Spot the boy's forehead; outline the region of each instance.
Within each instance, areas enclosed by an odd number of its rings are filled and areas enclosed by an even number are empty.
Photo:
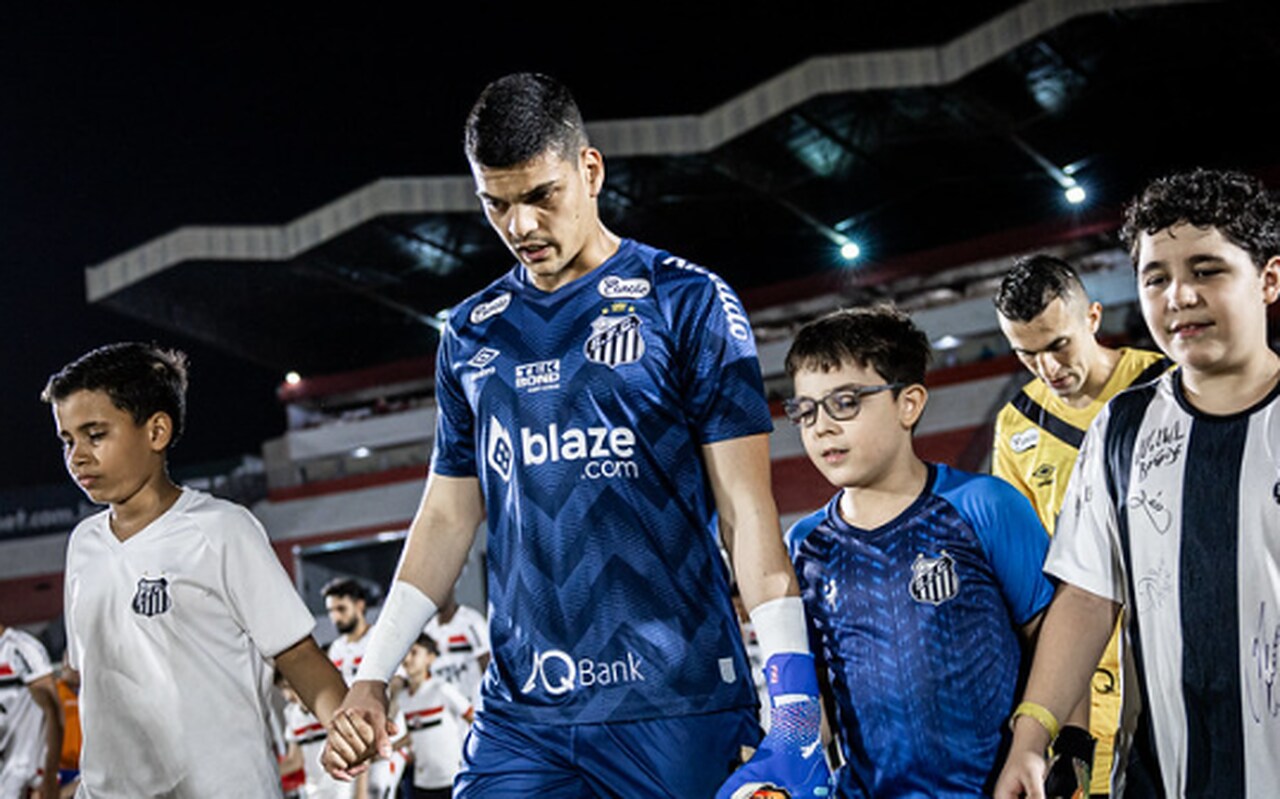
[[[79,389],[52,403],[52,408],[55,420],[60,429],[80,426],[94,422],[116,421],[122,416],[129,417],[128,413],[118,408],[107,393],[99,390]]]
[[[1143,231],[1138,238],[1138,269],[1153,261],[1165,261],[1199,255],[1216,255],[1224,258],[1237,253],[1247,258],[1248,254],[1228,238],[1215,226],[1200,227],[1186,222],[1179,223],[1153,232]]]
[[[794,382],[797,394],[806,394],[828,388],[850,384],[873,385],[885,382],[885,378],[881,375],[869,364],[861,364],[853,360],[843,359],[836,365],[824,369],[822,364],[815,362],[804,363],[795,373]]]

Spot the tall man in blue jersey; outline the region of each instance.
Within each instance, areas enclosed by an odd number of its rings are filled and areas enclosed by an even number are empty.
[[[599,221],[597,199],[604,180],[603,158],[587,141],[581,117],[567,89],[544,75],[505,76],[485,89],[467,120],[466,149],[487,218],[520,263],[452,311],[438,351],[436,454],[393,587],[324,759],[333,772],[348,773],[373,748],[386,751],[384,682],[457,578],[480,521],[489,522],[488,581],[493,659],[482,688],[484,712],[476,719],[456,797],[526,796],[711,797],[749,794],[756,784],[778,785],[798,796],[826,796],[828,778],[818,742],[816,685],[795,578],[782,544],[769,483],[768,433],[771,426],[750,327],[738,299],[721,279],[699,266],[612,233]],[[757,743],[753,690],[715,537],[716,521],[730,548],[743,594],[770,659],[774,729],[749,764],[730,776],[741,747]]]

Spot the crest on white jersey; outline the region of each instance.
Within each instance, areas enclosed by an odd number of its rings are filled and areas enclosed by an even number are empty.
[[[469,319],[472,324],[478,324],[505,311],[511,301],[511,294],[506,291],[489,301],[475,306],[469,315]]]
[[[955,570],[955,560],[943,549],[938,558],[927,558],[921,553],[912,565],[912,578],[910,584],[910,595],[918,602],[939,605],[953,598],[958,594],[959,580]]]
[[[514,449],[511,435],[499,421],[496,417],[491,416],[487,450],[487,462],[502,478],[505,482],[509,482],[511,477],[514,458]]]
[[[167,612],[171,606],[171,602],[168,590],[168,582],[166,578],[150,579],[144,577],[139,579],[136,591],[131,604],[133,611],[140,615],[151,617]]]
[[[645,297],[650,293],[651,285],[647,279],[643,278],[624,279],[615,275],[605,277],[599,282],[597,287],[600,295],[608,299],[636,299]]]
[[[1036,447],[1039,441],[1039,429],[1033,427],[1010,436],[1010,446],[1015,453],[1021,453]]]
[[[644,353],[645,345],[640,330],[643,323],[639,316],[633,313],[629,313],[623,316],[603,316],[592,321],[592,333],[584,343],[584,355],[588,360],[614,368],[620,365],[637,362]]]

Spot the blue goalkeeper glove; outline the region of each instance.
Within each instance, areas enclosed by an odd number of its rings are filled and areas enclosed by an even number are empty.
[[[773,791],[797,799],[824,799],[832,795],[832,778],[824,755],[820,734],[821,713],[818,684],[812,655],[795,653],[774,654],[766,664],[765,671],[770,697],[770,730],[750,760],[730,776],[717,793],[716,799],[746,799],[762,791]]]

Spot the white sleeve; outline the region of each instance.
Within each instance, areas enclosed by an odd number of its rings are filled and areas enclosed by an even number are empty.
[[[52,671],[50,660],[45,647],[33,636],[24,633],[15,637],[15,649],[18,671],[24,683],[29,685],[37,680],[50,675]]]
[[[73,554],[76,548],[76,537],[78,529],[73,532],[69,541],[65,560],[64,575],[64,584],[63,613],[67,661],[72,669],[82,671],[82,662],[78,638],[74,624],[73,604],[73,592],[76,588],[78,579],[72,568],[73,562]]]
[[[233,617],[249,634],[259,652],[265,657],[274,657],[311,634],[316,622],[298,594],[269,542],[266,532],[257,520],[244,508],[233,506],[220,520],[219,539],[223,542],[224,579]]]
[[[1105,439],[1110,416],[1108,407],[1101,412],[1090,427],[1075,463],[1044,567],[1046,573],[1091,593],[1123,604],[1125,594],[1123,568],[1119,554],[1117,512],[1108,489]]]

